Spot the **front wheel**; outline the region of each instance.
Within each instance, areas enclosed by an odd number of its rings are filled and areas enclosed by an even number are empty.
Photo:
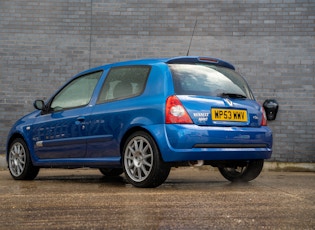
[[[252,160],[244,162],[241,164],[233,166],[221,167],[219,167],[219,170],[223,177],[230,181],[235,182],[247,182],[252,180],[256,178],[261,172],[263,168],[264,161],[263,159],[261,160]]]
[[[8,157],[8,165],[10,173],[14,179],[19,180],[32,180],[38,175],[39,169],[38,167],[33,166],[28,148],[24,140],[20,138],[16,138],[12,143],[9,150]]]
[[[156,187],[162,184],[167,178],[169,174],[170,170],[170,166],[161,159],[160,153],[155,142],[151,136],[148,133],[141,131],[134,133],[129,137],[125,143],[122,154],[124,171],[127,179],[131,184],[137,187],[147,188],[148,187]]]

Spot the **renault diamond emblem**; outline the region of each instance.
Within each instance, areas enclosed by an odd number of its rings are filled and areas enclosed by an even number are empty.
[[[233,106],[233,102],[229,99],[228,98],[224,98],[224,100],[229,106]]]

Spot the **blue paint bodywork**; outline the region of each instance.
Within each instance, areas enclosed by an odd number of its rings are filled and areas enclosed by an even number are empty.
[[[145,130],[153,137],[157,144],[163,160],[167,162],[175,162],[197,160],[238,160],[267,159],[271,157],[272,151],[272,131],[266,126],[261,126],[262,113],[260,112],[261,106],[253,99],[231,99],[233,103],[233,108],[244,109],[248,111],[248,122],[225,122],[211,121],[211,108],[230,108],[223,98],[207,96],[182,95],[178,96],[189,114],[194,124],[165,124],[165,111],[166,99],[170,96],[175,94],[171,72],[167,63],[182,63],[191,64],[204,62],[198,57],[178,57],[170,59],[150,59],[115,63],[91,69],[83,72],[73,78],[76,78],[89,73],[102,70],[102,75],[93,93],[92,98],[88,105],[78,108],[44,114],[37,110],[25,116],[16,122],[8,134],[7,149],[14,138],[22,137],[29,148],[33,164],[42,167],[121,167],[121,153],[125,139],[136,130]],[[152,67],[144,91],[138,96],[120,100],[97,104],[98,97],[109,70],[116,66],[148,65]],[[233,65],[218,59],[212,59],[211,64],[225,67],[231,69],[235,69]]]

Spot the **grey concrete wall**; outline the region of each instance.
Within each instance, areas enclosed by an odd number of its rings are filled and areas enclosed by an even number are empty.
[[[197,19],[197,24],[189,55],[204,55],[217,57],[232,62],[240,73],[246,77],[257,99],[261,102],[268,98],[276,98],[280,104],[280,108],[277,120],[269,123],[274,132],[274,152],[272,160],[294,162],[315,162],[315,73],[314,69],[315,55],[315,2],[311,0],[262,0],[184,1],[160,0],[154,1],[140,0],[122,1],[88,0],[1,0],[0,6],[0,153],[4,153],[6,136],[10,127],[20,116],[33,110],[32,103],[36,98],[47,98],[70,77],[85,69],[106,63],[138,58],[186,55],[194,25]]]

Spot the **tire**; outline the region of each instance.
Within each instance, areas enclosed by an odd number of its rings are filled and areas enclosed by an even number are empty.
[[[223,177],[232,182],[247,182],[252,180],[256,178],[261,172],[263,168],[264,162],[264,160],[253,160],[249,161],[246,161],[244,165],[240,166],[228,167],[219,167],[219,170]]]
[[[11,176],[16,180],[32,180],[37,176],[39,171],[39,167],[37,167],[33,166],[30,155],[29,150],[24,140],[20,138],[16,138],[12,143],[9,150],[8,157],[8,165]]]
[[[147,188],[151,188],[156,187],[162,184],[167,178],[170,172],[171,167],[161,159],[160,153],[156,144],[152,137],[148,133],[141,131],[139,131],[132,134],[126,141],[123,150],[122,155],[124,172],[128,182],[136,187]]]
[[[122,173],[123,175],[123,169],[121,168],[100,168],[99,170],[104,176],[111,177],[116,177],[121,175]]]

